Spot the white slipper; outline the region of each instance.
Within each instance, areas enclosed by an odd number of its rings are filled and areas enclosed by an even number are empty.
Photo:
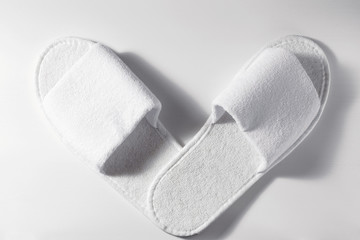
[[[149,202],[152,209],[153,219],[168,233],[181,236],[188,236],[198,233],[206,227],[223,212],[263,175],[288,155],[310,133],[320,116],[327,98],[329,86],[329,66],[325,55],[318,45],[306,38],[297,36],[290,36],[279,40],[267,46],[254,56],[240,72],[226,90],[215,99],[211,116],[202,129],[158,177],[151,189],[149,196]]]
[[[148,217],[147,197],[148,190],[159,171],[180,150],[180,145],[175,141],[158,120],[161,105],[159,101],[117,56],[114,52],[100,44],[91,41],[74,38],[67,38],[54,42],[44,53],[38,66],[36,77],[38,95],[44,111],[47,117],[66,144],[83,159],[94,170],[120,192]]]

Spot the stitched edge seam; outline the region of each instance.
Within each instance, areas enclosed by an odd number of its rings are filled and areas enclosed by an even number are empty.
[[[209,127],[197,141],[194,145],[189,148],[186,153],[165,172],[165,174],[158,178],[151,190],[151,194],[152,196],[150,200],[151,207],[151,211],[156,220],[167,232],[172,233],[176,235],[179,234],[181,235],[186,234],[191,235],[202,229],[226,209],[226,207],[239,197],[237,195],[243,188],[245,186],[255,178],[259,174],[254,174],[250,179],[237,190],[234,193],[232,197],[227,200],[219,207],[217,211],[213,214],[203,223],[195,228],[191,229],[184,230],[180,230],[167,226],[158,216],[154,204],[155,197],[155,193],[157,189],[157,185],[164,179],[164,177],[179,165],[182,160],[186,157],[186,155],[194,149],[210,131],[211,127]],[[319,58],[321,63],[322,79],[322,89],[319,97],[321,101],[321,106],[317,114],[314,119],[309,126],[299,138],[295,142],[292,146],[275,160],[261,176],[265,175],[269,170],[284,159],[288,154],[292,152],[295,148],[311,131],[316,124],[315,124],[319,118],[326,100],[326,95],[324,99],[324,95],[326,88],[325,84],[327,84],[326,79],[326,73],[324,63],[324,57],[319,53],[318,46],[311,40],[306,38],[300,37],[304,39],[298,39],[280,40],[275,42],[275,43],[265,47],[266,48],[278,47],[287,44],[296,42],[306,47],[311,49]]]
[[[64,144],[72,150],[77,156],[83,160],[82,162],[84,163],[98,175],[102,178],[109,183],[114,185],[118,190],[122,192],[124,196],[132,202],[137,207],[141,209],[146,213],[146,206],[137,201],[135,197],[122,187],[115,181],[111,178],[106,177],[101,174],[95,169],[90,165],[89,161],[84,158],[77,150],[73,148],[58,130],[52,122],[48,116],[43,106],[43,98],[40,93],[40,86],[39,81],[40,81],[39,77],[43,61],[47,57],[50,52],[60,45],[68,44],[71,45],[75,43],[82,44],[81,40],[82,41],[87,41],[92,42],[92,41],[81,39],[69,38],[59,40],[48,47],[41,56],[36,71],[36,90],[38,98],[40,102],[41,107],[47,119]]]

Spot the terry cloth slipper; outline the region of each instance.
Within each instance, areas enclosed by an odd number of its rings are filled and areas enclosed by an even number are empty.
[[[235,78],[229,86],[214,100],[212,113],[209,119],[202,129],[158,177],[151,189],[149,196],[149,200],[154,220],[168,233],[181,236],[188,236],[198,233],[210,224],[262,176],[283,159],[304,140],[316,124],[322,112],[327,98],[329,86],[329,66],[325,55],[318,45],[309,39],[297,36],[287,36],[267,46],[254,56]]]
[[[147,216],[149,212],[147,197],[149,188],[160,170],[179,151],[180,147],[157,119],[161,108],[161,103],[118,57],[112,50],[98,43],[86,40],[74,38],[66,38],[55,42],[45,51],[38,66],[36,77],[38,95],[44,111],[47,117],[66,144],[83,159],[95,171]]]

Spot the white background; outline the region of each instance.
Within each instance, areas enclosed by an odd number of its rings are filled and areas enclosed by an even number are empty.
[[[41,52],[55,39],[66,36],[79,36],[101,42],[113,48],[130,67],[159,98],[164,106],[161,119],[168,129],[185,144],[202,125],[210,112],[211,101],[228,83],[243,63],[268,42],[288,34],[301,34],[319,40],[328,55],[332,69],[332,82],[329,100],[322,118],[313,132],[291,155],[257,183],[221,217],[201,234],[191,239],[360,239],[360,28],[360,1],[316,1],[312,0],[292,1],[201,1],[195,0],[153,1],[116,0],[92,1],[63,0],[53,1],[0,0],[0,240],[52,240],[176,239],[157,228],[110,187],[89,170],[61,143],[43,115],[36,99],[34,80],[34,71]]]

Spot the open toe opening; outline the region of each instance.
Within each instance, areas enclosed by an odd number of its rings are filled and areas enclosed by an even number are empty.
[[[236,106],[230,104],[223,108],[222,115],[217,122],[213,123],[210,119],[190,143],[186,145],[179,155],[158,177],[154,183],[149,196],[149,201],[153,211],[153,219],[168,232],[175,235],[186,236],[196,234],[207,226],[262,176],[290,153],[306,136],[318,120],[327,96],[329,77],[326,57],[316,44],[306,38],[295,36],[290,36],[275,42],[267,46],[251,60],[241,73],[245,76],[245,72],[263,51],[270,48],[282,48],[294,55],[297,59],[294,64],[299,67],[300,72],[289,70],[284,81],[274,89],[267,91],[269,87],[265,81],[263,94],[269,94],[268,101],[263,103],[268,104],[274,99],[273,95],[288,95],[284,98],[295,104],[295,98],[302,103],[296,108],[299,112],[290,119],[303,118],[304,123],[302,127],[295,127],[296,137],[291,140],[283,152],[266,139],[271,139],[287,130],[282,127],[282,119],[288,117],[288,113],[280,114],[273,120],[276,131],[269,131],[259,125],[248,128],[246,123],[240,126],[231,115],[239,113],[239,118],[251,115],[249,123],[253,125],[257,122],[266,124],[267,119],[261,119],[269,109],[263,107],[261,111],[256,109],[258,96],[256,86],[251,86],[247,88],[225,90],[223,101],[227,101],[234,98],[238,92],[246,90],[249,94],[236,99],[247,98],[240,103],[247,105],[249,101],[256,105],[249,105],[250,111],[236,109]],[[299,76],[300,83],[293,79],[286,88],[287,76]],[[280,101],[278,106],[272,107],[271,111],[278,109],[291,107]],[[264,164],[264,158],[274,157],[271,162]],[[308,102],[308,94],[311,94],[314,104]],[[266,68],[259,67],[255,76]],[[308,90],[298,93],[297,89],[303,88]],[[302,106],[309,103],[309,109]],[[238,88],[237,82],[232,87]],[[309,113],[309,118],[303,117]],[[280,63],[286,65],[287,61]],[[284,87],[284,91],[278,90]],[[258,146],[262,147],[259,152]],[[262,172],[258,170],[264,168]]]

